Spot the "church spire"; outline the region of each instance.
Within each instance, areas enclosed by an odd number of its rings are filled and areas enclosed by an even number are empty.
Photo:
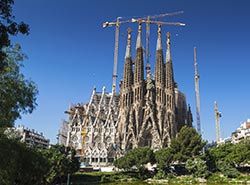
[[[131,30],[129,27],[127,31],[128,33],[127,43],[126,50],[125,59],[128,58],[132,57],[131,56]]]
[[[166,58],[166,62],[171,62],[172,58],[171,60],[171,53],[170,40],[170,32],[167,32],[167,45]]]
[[[156,50],[162,50],[162,45],[161,32],[161,25],[158,25],[158,35],[157,42],[157,46]]]
[[[131,30],[132,29],[128,28],[128,33],[126,50],[124,66],[123,78],[121,92],[120,104],[121,108],[128,107],[132,102],[132,95],[131,95],[133,80],[133,74],[131,52]]]
[[[139,23],[138,28],[138,33],[136,45],[136,55],[134,67],[134,84],[133,92],[134,102],[142,103],[142,102],[144,95],[144,77],[143,52],[141,35],[142,29],[141,23]]]
[[[167,42],[166,61],[166,104],[167,114],[169,118],[168,121],[168,123],[170,131],[170,138],[174,138],[177,132],[177,127],[175,117],[175,92],[174,88],[175,88],[173,68],[172,63],[170,45],[170,34],[168,31],[167,36]]]
[[[131,49],[131,30],[129,27],[127,31],[128,33],[127,42],[125,58],[124,68],[123,87],[124,88],[128,88],[132,85],[133,75],[132,66]]]
[[[142,46],[141,35],[142,29],[142,25],[143,24],[139,23],[138,28],[138,33],[136,45],[136,49],[143,47]]]
[[[141,37],[142,28],[141,23],[139,23],[138,28],[138,33],[136,45],[136,55],[134,71],[134,84],[141,83],[144,79],[144,75],[143,58],[143,50],[142,46]]]
[[[164,66],[163,53],[161,39],[161,27],[159,24],[158,29],[158,34],[156,50],[156,57],[155,74],[155,78],[156,92],[157,96],[156,97],[156,101],[161,104],[165,103],[164,102],[165,97],[164,96],[164,87],[165,83],[164,74]]]
[[[170,91],[174,91],[174,76],[172,62],[171,54],[170,39],[170,34],[168,31],[167,36],[167,43],[166,60],[166,88],[170,90]]]

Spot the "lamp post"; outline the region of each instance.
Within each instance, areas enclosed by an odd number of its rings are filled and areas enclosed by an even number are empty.
[[[67,185],[70,185],[70,173],[68,171],[67,178]],[[69,159],[73,158],[71,156],[71,151],[70,149],[68,156],[67,156]]]
[[[70,185],[70,173],[68,173],[67,176],[67,185]]]

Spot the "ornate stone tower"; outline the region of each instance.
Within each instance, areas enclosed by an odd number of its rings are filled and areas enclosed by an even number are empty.
[[[143,119],[143,107],[145,102],[144,101],[145,90],[144,81],[144,68],[142,41],[142,26],[140,23],[138,26],[138,34],[136,42],[136,55],[134,67],[134,74],[133,95],[133,103],[131,112],[129,129],[130,130],[131,138],[133,142],[132,147],[135,148],[139,146],[140,136]]]
[[[127,132],[128,134],[128,128],[129,116],[132,106],[133,96],[133,91],[132,87],[133,83],[133,64],[131,54],[131,29],[128,29],[128,34],[126,50],[124,66],[123,79],[120,91],[120,111],[119,109],[120,114],[118,120],[119,118],[118,133],[118,141],[120,146],[124,149],[126,146],[127,141],[128,137]]]
[[[165,77],[164,62],[163,57],[164,59],[163,53],[161,35],[161,27],[159,24],[158,29],[158,36],[157,40],[156,57],[155,74],[155,78],[156,98],[156,115],[158,122],[158,126],[160,142],[159,144],[162,146],[164,145],[165,147],[166,140],[168,136],[166,121],[165,117],[164,119],[166,105],[165,88]]]
[[[162,108],[163,105],[165,105],[165,98],[164,94],[165,82],[164,65],[164,62],[163,57],[164,59],[163,53],[161,37],[161,27],[159,24],[158,29],[157,47],[156,50],[156,58],[155,73],[155,77],[156,95],[156,102],[157,108],[158,110]]]
[[[166,90],[165,88],[166,96],[166,116],[168,127],[168,132],[170,135],[169,141],[173,138],[175,137],[177,130],[177,125],[175,121],[175,93],[174,88],[175,84],[174,79],[173,67],[171,55],[170,38],[170,34],[168,31],[167,36],[167,42],[166,61]]]

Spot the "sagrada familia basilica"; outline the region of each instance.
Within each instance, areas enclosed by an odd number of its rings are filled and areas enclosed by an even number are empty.
[[[142,42],[142,27],[139,23],[136,45],[136,55],[134,59],[131,54],[131,30],[128,29],[127,43],[123,71],[123,78],[120,84],[120,88],[119,93],[107,93],[103,87],[102,92],[98,92],[94,88],[89,103],[73,105],[65,112],[69,114],[69,119],[66,121],[68,126],[66,138],[66,145],[75,148],[81,160],[95,166],[104,166],[112,163],[114,159],[124,154],[129,150],[134,148],[147,146],[155,150],[169,146],[172,139],[175,138],[178,132],[183,125],[192,126],[192,116],[190,108],[187,104],[185,96],[178,88],[177,84],[174,78],[173,63],[171,55],[170,33],[166,33],[166,56],[164,57],[162,38],[161,25],[158,26],[155,67],[153,76],[148,65],[144,71],[143,49]]]

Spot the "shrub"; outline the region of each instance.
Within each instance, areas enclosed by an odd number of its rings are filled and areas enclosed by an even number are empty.
[[[195,159],[191,159],[187,160],[185,168],[190,172],[188,173],[192,173],[194,177],[207,178],[209,176],[208,167],[207,169],[206,161],[203,160],[199,158],[193,158]]]
[[[229,178],[235,178],[239,176],[240,175],[237,169],[232,166],[224,161],[220,161],[217,163],[217,167],[220,172],[225,176]]]
[[[167,177],[165,171],[161,170],[159,170],[154,177],[154,179],[166,179]]]

